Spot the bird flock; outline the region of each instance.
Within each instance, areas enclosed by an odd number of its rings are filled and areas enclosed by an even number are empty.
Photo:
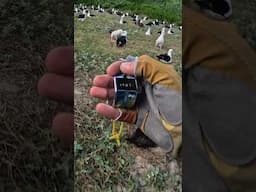
[[[78,4],[80,5],[75,5],[74,10],[74,14],[78,19],[79,21],[83,22],[89,18],[98,16],[102,13],[107,13],[112,15],[116,15],[121,18],[119,18],[119,25],[126,25],[128,21],[132,22],[136,25],[141,28],[145,28],[145,36],[152,36],[153,32],[152,30],[152,26],[158,27],[159,31],[158,30],[159,35],[155,42],[155,47],[159,48],[161,52],[165,45],[165,35],[172,35],[182,31],[182,26],[178,26],[175,28],[175,23],[169,23],[165,21],[161,21],[157,19],[150,19],[146,16],[142,16],[129,12],[124,12],[114,8],[105,10],[101,5],[95,6],[94,5],[88,6],[84,4]],[[115,44],[117,48],[125,47],[128,41],[127,37],[128,33],[127,31],[119,28],[120,29],[112,29],[109,31],[110,35],[110,40],[111,44]],[[169,48],[167,52],[155,56],[160,61],[164,63],[168,63],[169,64],[173,62],[173,48]]]

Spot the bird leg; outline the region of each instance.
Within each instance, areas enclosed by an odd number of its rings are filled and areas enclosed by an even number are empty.
[[[121,136],[122,132],[123,134],[123,128],[124,124],[125,123],[121,122],[119,132],[117,132],[116,127],[116,121],[112,121],[112,136],[108,138],[111,140],[116,140],[117,145],[120,146],[121,144],[120,140]]]

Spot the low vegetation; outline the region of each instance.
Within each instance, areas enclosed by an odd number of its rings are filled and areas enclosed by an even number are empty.
[[[63,0],[56,0],[54,4],[50,0],[38,1],[30,1],[26,0],[16,1],[3,0],[0,5],[1,11],[1,32],[0,36],[1,40],[0,47],[1,52],[0,63],[1,67],[0,74],[0,171],[0,191],[36,191],[49,192],[60,191],[67,192],[72,191],[73,187],[73,155],[72,150],[64,148],[63,146],[52,133],[51,126],[52,119],[60,107],[57,103],[48,99],[39,96],[37,90],[37,83],[39,79],[45,72],[44,60],[48,52],[54,47],[72,44],[73,38],[73,20],[72,15],[68,15],[72,10],[71,4],[63,3]]]
[[[157,1],[151,0],[141,0],[143,1],[135,0],[122,0],[118,1],[106,0],[81,0],[75,2],[80,3],[85,3],[88,5],[97,5],[99,4],[108,9],[110,8],[114,8],[119,9],[126,11],[131,11],[138,14],[144,14],[152,18],[159,19],[167,20],[167,21],[176,23],[177,24],[181,24],[181,0],[161,0]]]
[[[121,147],[117,147],[115,143],[107,138],[111,135],[111,121],[105,119],[96,114],[95,110],[95,106],[98,100],[89,96],[88,93],[95,75],[105,73],[106,67],[113,62],[128,55],[136,56],[147,54],[155,58],[157,54],[165,52],[170,48],[174,48],[174,60],[173,64],[178,71],[181,72],[181,33],[176,26],[174,35],[166,35],[166,40],[164,48],[160,50],[154,46],[160,27],[153,27],[153,35],[150,37],[145,36],[146,27],[142,28],[135,26],[129,17],[125,17],[128,23],[124,25],[120,25],[118,16],[105,13],[99,13],[93,12],[97,17],[88,18],[83,23],[76,18],[74,19],[75,27],[75,122],[77,130],[76,134],[75,151],[75,191],[119,191],[167,191],[181,191],[181,172],[174,175],[169,174],[166,168],[166,162],[164,153],[143,149],[139,149],[125,140],[127,136],[127,128],[132,126],[126,125],[124,134],[121,143]],[[110,43],[110,37],[108,31],[117,28],[121,28],[128,31],[128,44],[123,48],[118,48]]]

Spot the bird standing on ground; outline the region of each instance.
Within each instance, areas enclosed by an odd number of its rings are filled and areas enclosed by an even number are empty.
[[[120,22],[118,23],[123,24],[128,22],[124,21],[124,19],[125,15],[123,14],[120,19]]]
[[[91,17],[90,11],[87,12],[87,17]]]
[[[170,64],[170,62],[171,64],[173,59],[172,58],[173,49],[169,49],[168,52],[169,53],[161,54],[156,56],[161,62]]]
[[[155,26],[156,24],[158,26],[160,23],[158,19],[157,19],[153,22]]]
[[[174,33],[173,28],[174,24],[170,24],[169,30],[168,30],[167,34],[173,34]]]
[[[74,9],[74,13],[78,13],[78,8],[76,6]]]
[[[111,32],[110,38],[111,42],[115,42],[120,35],[122,34],[123,30],[121,29],[117,29],[119,30],[117,30],[112,31],[111,29],[110,34]]]
[[[83,13],[79,13],[78,18],[78,20],[83,21],[86,19],[86,13],[85,9],[81,12]]]
[[[144,27],[144,25],[143,20],[139,20],[138,23],[139,28],[140,27]]]
[[[97,11],[100,13],[104,13],[106,11],[102,8],[101,8]]]
[[[137,14],[133,20],[134,22],[135,20],[135,24],[138,24],[139,18],[139,16]]]
[[[150,26],[149,26],[147,31],[146,31],[145,35],[150,36],[152,35],[151,28]]]
[[[144,25],[146,25],[151,26],[155,24],[151,21],[149,21],[149,22]]]
[[[121,16],[123,15],[123,12],[119,11],[116,10],[115,13],[116,15]]]
[[[161,47],[159,48],[162,49],[164,44],[164,38],[165,32],[165,28],[163,27],[160,35],[157,39],[155,43],[156,48],[157,47]]]
[[[127,41],[127,31],[123,31],[120,35],[120,37],[119,35],[116,41],[116,46],[118,47],[122,47],[126,45]]]
[[[145,21],[149,18],[145,16],[143,19],[143,21]]]

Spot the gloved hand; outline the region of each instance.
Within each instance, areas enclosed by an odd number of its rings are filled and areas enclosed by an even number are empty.
[[[181,91],[182,89],[181,78],[174,69],[173,66],[164,64],[146,55],[138,57],[127,57],[127,61],[118,61],[110,65],[107,69],[107,75],[99,75],[94,78],[93,85],[90,91],[90,94],[95,97],[106,100],[114,98],[113,77],[121,72],[130,75],[143,78],[142,82],[140,82],[143,88],[142,98],[133,109],[117,109],[105,103],[98,103],[95,110],[100,114],[110,119],[136,124],[136,127],[140,128],[142,132],[159,146],[168,152],[173,151],[174,155],[181,144],[181,134],[182,112],[182,100]]]

